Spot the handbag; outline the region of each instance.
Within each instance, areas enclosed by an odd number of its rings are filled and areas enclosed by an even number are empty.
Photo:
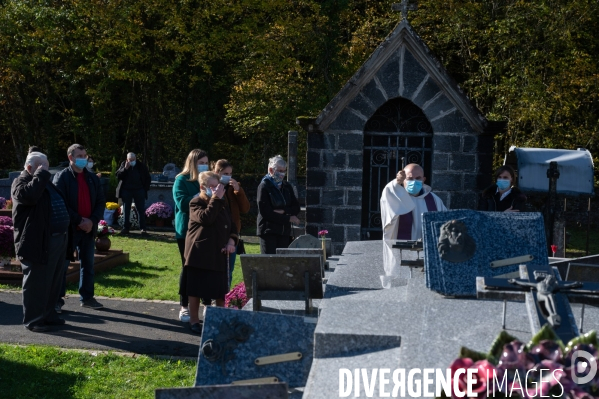
[[[246,254],[246,252],[243,239],[240,238],[238,241],[237,250],[237,255]]]

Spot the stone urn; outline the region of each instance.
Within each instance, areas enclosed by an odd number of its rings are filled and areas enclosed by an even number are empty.
[[[110,241],[109,237],[105,236],[101,237],[97,237],[95,243],[96,249],[101,252],[106,252],[110,249],[111,245],[111,241]]]

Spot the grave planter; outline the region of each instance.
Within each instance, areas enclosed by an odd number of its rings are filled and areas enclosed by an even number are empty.
[[[11,258],[9,257],[0,257],[0,268],[7,270],[11,270]]]
[[[165,225],[165,219],[159,218],[158,217],[155,221],[155,226],[158,227],[164,227]]]
[[[107,237],[99,237],[96,239],[95,246],[96,244],[96,249],[101,252],[106,252],[110,249],[111,245],[111,240]]]

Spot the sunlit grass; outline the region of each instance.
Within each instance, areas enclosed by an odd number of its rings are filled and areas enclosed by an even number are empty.
[[[172,360],[160,360],[145,356],[130,357],[113,354],[99,354],[95,356],[91,353],[36,345],[18,346],[0,344],[0,397],[5,398],[87,399],[138,398],[154,398],[154,389],[163,388],[193,386],[196,366],[196,361]]]

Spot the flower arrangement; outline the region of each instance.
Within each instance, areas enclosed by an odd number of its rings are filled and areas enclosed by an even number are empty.
[[[12,200],[8,199],[10,200],[6,200],[5,208],[4,209],[12,210],[13,208],[13,204]]]
[[[111,227],[108,224],[105,220],[100,220],[98,223],[97,233],[97,237],[103,237],[115,234],[115,230]]]
[[[318,232],[318,236],[323,240],[325,240],[326,236],[327,233],[328,235],[328,230],[322,230]]]
[[[13,222],[12,218],[4,216],[0,216],[0,225],[9,226],[13,226]]]
[[[117,203],[113,202],[107,202],[105,207],[109,210],[116,210],[120,207],[119,206]]]
[[[0,209],[5,209],[7,201],[4,197],[0,197]]]
[[[130,218],[130,226],[134,229],[139,227],[139,217],[137,209],[134,203],[131,207]],[[122,228],[124,227],[124,205],[120,205],[122,206],[116,210],[115,214],[117,218],[118,225]]]
[[[451,364],[451,380],[452,397],[458,397],[455,391],[457,386],[462,394],[468,389],[466,369],[474,369],[474,382],[472,392],[480,398],[493,397],[504,398],[561,397],[577,399],[599,397],[599,376],[585,382],[581,380],[590,374],[598,361],[598,348],[597,333],[593,331],[573,339],[565,346],[549,325],[545,325],[532,339],[527,345],[502,331],[494,342],[488,354],[473,351],[466,348],[461,348],[460,357]],[[583,357],[579,351],[587,352],[588,358]]]
[[[225,299],[225,307],[229,308],[233,308],[242,309],[243,307],[248,301],[244,282],[241,282],[234,287],[230,292],[226,294]]]
[[[151,204],[146,211],[146,216],[150,218],[169,219],[173,216],[173,210],[171,206],[166,203],[162,202],[158,202]]]
[[[11,258],[15,256],[14,235],[14,231],[12,225],[0,225],[0,258]]]

